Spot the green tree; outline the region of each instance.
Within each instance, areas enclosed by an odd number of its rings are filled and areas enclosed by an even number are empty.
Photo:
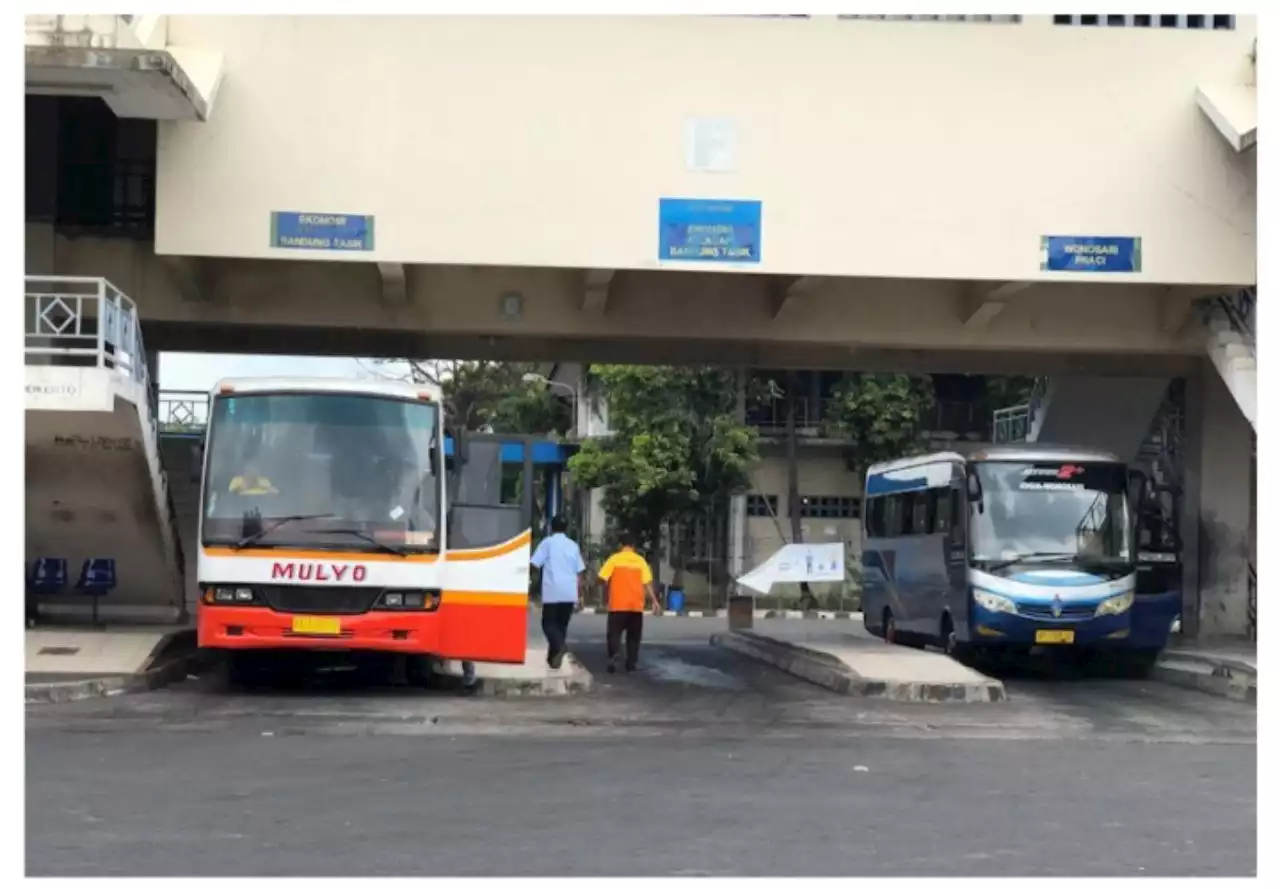
[[[517,362],[480,361],[409,361],[411,379],[420,382],[429,382],[440,386],[446,410],[452,422],[468,431],[536,435],[564,435],[572,425],[571,406],[556,395],[546,383],[540,379],[535,365]]]
[[[922,450],[921,433],[922,419],[935,403],[933,380],[928,376],[861,373],[846,375],[836,386],[830,407],[823,419],[823,435],[846,440],[846,459],[851,471],[861,474],[873,463],[918,453]]]
[[[714,515],[716,510],[726,505],[730,496],[748,488],[750,469],[758,458],[757,433],[740,420],[736,372],[718,368],[604,365],[592,367],[591,374],[599,382],[608,408],[612,436],[587,440],[568,463],[575,484],[583,489],[604,488],[604,507],[617,529],[634,533],[654,564],[660,561],[659,547],[663,525],[691,522]]]

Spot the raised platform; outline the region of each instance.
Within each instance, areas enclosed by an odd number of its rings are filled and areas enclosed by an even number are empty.
[[[858,625],[830,622],[781,621],[747,631],[734,631],[712,634],[711,643],[774,666],[793,675],[842,694],[924,702],[999,702],[1007,698],[1003,683],[967,667],[942,654],[888,645],[870,636]]]

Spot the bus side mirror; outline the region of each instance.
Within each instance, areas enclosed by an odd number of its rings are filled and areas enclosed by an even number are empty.
[[[967,476],[967,495],[970,502],[976,503],[980,503],[982,499],[982,488],[981,483],[976,474],[970,472]]]

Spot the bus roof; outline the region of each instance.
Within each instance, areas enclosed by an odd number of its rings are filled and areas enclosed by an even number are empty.
[[[969,462],[1065,462],[1069,461],[1090,462],[1123,462],[1116,454],[1108,451],[1092,448],[1033,442],[1023,442],[1018,444],[1004,445],[994,445],[974,451],[968,457]]]
[[[867,468],[867,474],[871,475],[913,468],[938,463],[962,463],[966,462],[966,457],[956,452],[942,451],[927,454],[917,455],[874,464]]]
[[[340,378],[276,376],[272,377],[232,378],[222,379],[211,389],[211,394],[248,394],[274,392],[302,392],[360,394],[398,398],[415,399],[425,395],[430,399],[437,402],[441,401],[441,388],[431,383],[410,383],[405,381],[381,379],[367,380]]]

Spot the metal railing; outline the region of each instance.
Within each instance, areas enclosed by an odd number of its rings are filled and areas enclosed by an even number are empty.
[[[107,368],[115,370],[139,383],[150,396],[151,384],[137,309],[135,303],[104,278],[53,276],[25,276],[24,323],[26,363]]]
[[[158,426],[162,433],[193,433],[203,431],[208,421],[209,395],[206,391],[190,390],[160,390],[158,397]]]
[[[1229,321],[1233,329],[1254,344],[1256,343],[1255,325],[1256,311],[1256,287],[1239,288],[1232,294],[1215,297],[1212,305],[1221,309]]]
[[[1041,409],[1047,391],[1048,377],[1037,377],[1027,403],[1000,409],[993,412],[992,427],[992,441],[997,444],[1024,441],[1028,439],[1036,417]]]

